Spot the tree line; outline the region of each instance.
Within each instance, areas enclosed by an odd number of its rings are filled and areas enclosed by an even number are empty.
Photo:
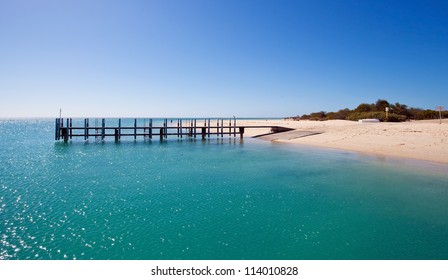
[[[387,100],[379,99],[373,104],[363,103],[359,104],[355,109],[351,110],[347,108],[334,112],[327,112],[323,111],[292,117],[295,120],[348,120],[357,121],[361,119],[379,119],[380,121],[399,122],[410,120],[439,119],[439,112],[434,110],[417,108],[411,107],[410,109],[407,105],[396,102],[395,104],[389,103]],[[448,111],[442,111],[442,118],[448,118]],[[389,110],[386,117],[386,106]]]

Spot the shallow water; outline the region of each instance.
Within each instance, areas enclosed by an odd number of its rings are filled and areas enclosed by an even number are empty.
[[[277,144],[251,139],[213,139],[205,141],[172,138],[165,142],[142,140],[124,140],[117,144],[110,140],[85,142],[80,139],[67,144],[54,142],[54,120],[0,121],[0,259],[448,259],[448,166],[367,156],[354,153]]]

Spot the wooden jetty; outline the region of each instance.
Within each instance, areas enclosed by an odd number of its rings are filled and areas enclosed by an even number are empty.
[[[162,125],[153,125],[153,119],[133,119],[133,125],[122,125],[122,119],[107,119],[109,123],[114,121],[115,125],[106,126],[106,118],[100,119],[101,123],[98,122],[99,119],[95,119],[95,124],[91,125],[89,117],[84,119],[83,125],[74,125],[73,118],[56,118],[55,123],[55,140],[67,142],[75,137],[82,137],[86,142],[91,138],[104,140],[108,137],[113,137],[116,142],[120,141],[121,137],[130,137],[136,139],[140,137],[151,139],[154,137],[159,138],[161,142],[171,136],[181,138],[185,137],[194,139],[199,138],[203,140],[212,137],[237,137],[237,135],[242,139],[246,128],[270,128],[273,133],[282,129],[278,127],[264,126],[237,126],[236,118],[226,119],[166,119],[162,119]],[[130,119],[127,119],[128,124]]]

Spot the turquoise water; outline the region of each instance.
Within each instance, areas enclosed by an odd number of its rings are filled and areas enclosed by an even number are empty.
[[[250,139],[179,140],[172,138],[165,142],[142,140],[127,140],[120,143],[76,140],[67,144],[54,142],[54,120],[0,121],[0,259],[448,259],[448,166],[365,156],[356,153],[296,147]]]

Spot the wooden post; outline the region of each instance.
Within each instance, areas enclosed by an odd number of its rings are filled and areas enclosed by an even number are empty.
[[[119,129],[115,129],[115,133],[114,134],[115,138],[115,142],[118,142],[119,140]]]
[[[202,127],[202,140],[205,140],[206,136],[206,127]]]
[[[240,138],[243,139],[244,129],[244,127],[239,127],[239,130]]]
[[[152,139],[152,119],[150,119],[149,122],[149,138]]]
[[[210,138],[210,119],[208,119],[208,138]]]
[[[101,136],[103,141],[105,138],[105,120],[103,117],[102,122],[102,135]]]
[[[159,131],[160,137],[160,141],[163,141],[163,130],[165,129],[161,128],[160,129],[160,133]]]
[[[121,118],[119,119],[118,128],[119,126],[118,131],[118,138],[120,141],[121,137]]]
[[[60,138],[61,140],[61,119],[57,119],[56,122],[57,120],[58,127],[56,133],[59,141]]]
[[[135,117],[134,122],[134,140],[136,140],[137,134],[136,136],[137,132],[137,120]]]
[[[442,110],[443,112],[445,108],[442,106],[437,106],[436,109],[439,113],[439,124],[442,124]]]
[[[196,138],[197,130],[196,132],[197,127],[196,123],[196,119],[194,119],[194,138]]]
[[[84,140],[87,140],[87,120],[85,117],[84,122]]]
[[[69,121],[70,129],[70,137],[69,135],[70,139],[71,141],[72,139],[72,133],[73,135],[72,126],[73,128],[72,123],[72,118],[70,118],[70,123]]]
[[[224,129],[223,123],[223,119],[221,119],[221,137],[225,136],[223,135]]]
[[[84,140],[86,140],[87,130],[86,123],[86,119],[84,119]]]
[[[164,131],[165,139],[167,139],[167,136],[168,132],[167,134],[168,130],[167,128],[168,126],[168,119],[165,119],[165,127]]]
[[[236,119],[234,116],[234,137],[236,137]]]
[[[183,138],[183,134],[182,136],[183,132],[182,123],[182,119],[180,119],[180,137]]]
[[[98,120],[99,119],[95,118],[95,140],[99,139],[98,138]]]
[[[90,139],[89,138],[89,120],[87,117],[86,122],[86,132],[87,130],[86,136],[86,140]]]
[[[60,139],[59,136],[59,120],[61,120],[56,118],[55,121],[55,140],[59,140]]]
[[[68,129],[69,128],[65,127],[61,129],[62,131],[63,138],[65,143],[69,142],[68,141]]]
[[[55,122],[56,127],[55,130],[55,140],[59,140],[60,138],[60,119],[56,119]]]

